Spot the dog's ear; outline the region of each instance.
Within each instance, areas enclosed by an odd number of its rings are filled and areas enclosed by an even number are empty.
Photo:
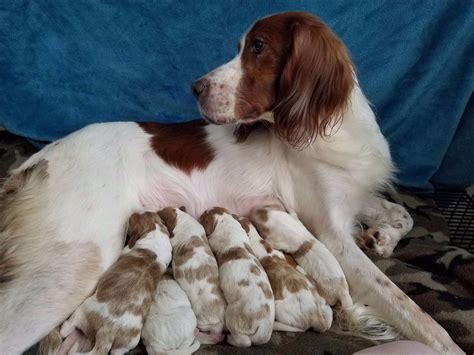
[[[275,108],[274,107],[275,130],[278,135],[294,146],[304,146],[310,143],[318,136],[325,136],[330,134],[333,127],[338,124],[347,106],[354,83],[354,68],[344,45],[328,27],[316,18],[297,19],[292,25],[292,45],[280,77]]]

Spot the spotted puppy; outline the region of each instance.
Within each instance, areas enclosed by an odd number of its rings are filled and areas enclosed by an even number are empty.
[[[310,328],[320,332],[324,332],[330,328],[332,323],[332,310],[325,300],[318,293],[314,284],[308,278],[287,262],[287,259],[283,253],[273,248],[259,236],[257,231],[247,218],[239,218],[240,223],[249,236],[252,249],[266,272],[271,284],[275,300],[275,319],[274,330],[289,331],[304,331]]]
[[[191,354],[199,349],[200,344],[196,337],[198,333],[197,324],[197,320],[187,295],[173,278],[172,271],[167,271],[160,280],[156,289],[155,297],[148,314],[142,332],[142,340],[149,355],[168,354]]]
[[[73,333],[77,327],[88,338],[96,341],[91,354],[107,354],[110,350],[114,354],[122,354],[133,348],[138,344],[144,321],[152,302],[158,280],[166,270],[171,260],[171,248],[168,232],[157,213],[146,213],[140,215],[134,214],[129,220],[128,233],[128,246],[119,258],[103,275],[99,280],[95,293],[83,302],[67,321],[63,323],[60,333],[63,338]]]
[[[198,338],[202,344],[214,344],[223,341],[225,337],[223,333],[225,324],[224,319],[226,303],[219,285],[218,267],[217,262],[210,248],[204,229],[200,223],[191,216],[180,209],[168,207],[158,212],[169,231],[173,253],[172,266],[174,277],[188,296],[197,319],[197,326],[200,331]]]
[[[352,299],[349,293],[348,285],[344,274],[339,264],[335,258],[324,245],[315,238],[305,227],[294,213],[290,214],[284,211],[280,206],[274,205],[255,210],[251,214],[251,219],[260,234],[272,247],[292,255],[296,261],[308,274],[315,282],[321,295],[325,298],[328,303],[332,305],[340,304],[344,310],[352,306]]]
[[[226,339],[230,344],[239,347],[247,347],[268,342],[271,336],[275,316],[274,299],[269,280],[263,268],[253,253],[249,243],[248,235],[242,228],[238,220],[223,208],[215,207],[205,212],[201,217],[201,222],[205,229],[212,250],[217,258],[219,269],[219,279],[227,304],[225,315],[226,328],[231,332]]]

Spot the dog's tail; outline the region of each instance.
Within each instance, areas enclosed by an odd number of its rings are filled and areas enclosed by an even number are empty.
[[[348,334],[360,337],[377,342],[378,341],[391,341],[402,338],[400,332],[386,321],[372,307],[356,302],[351,307],[344,309],[334,309],[334,321],[332,329],[337,333]]]

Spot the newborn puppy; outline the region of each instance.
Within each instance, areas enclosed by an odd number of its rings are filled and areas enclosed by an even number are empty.
[[[343,309],[349,308],[352,304],[352,299],[349,293],[348,286],[345,276],[339,264],[335,258],[324,245],[315,238],[304,226],[294,213],[289,214],[281,209],[280,206],[267,206],[251,212],[251,219],[260,234],[272,247],[291,254],[299,265],[304,269],[317,285],[319,293],[324,297],[329,304],[333,305],[340,303]]]
[[[199,341],[195,338],[199,331],[196,327],[197,321],[188,298],[177,282],[173,279],[171,271],[165,273],[158,283],[155,294],[154,300],[151,306],[142,331],[142,340],[149,355],[168,354],[190,354],[198,350],[200,346]]]
[[[160,277],[165,271],[171,260],[171,247],[167,230],[157,213],[148,212],[141,215],[134,214],[129,220],[128,235],[128,247],[115,263],[107,270],[99,280],[95,293],[83,302],[67,321],[63,323],[60,333],[62,337],[66,337],[74,332],[77,327],[88,339],[95,340],[95,344],[92,350],[92,354],[108,354],[111,349],[114,354],[122,354],[133,348],[138,344],[144,320],[152,303],[157,283]]]
[[[223,208],[215,207],[205,212],[201,217],[201,222],[205,229],[212,250],[217,258],[219,269],[219,280],[227,305],[225,316],[226,327],[230,333],[226,339],[230,344],[239,347],[247,347],[268,342],[271,336],[275,314],[273,293],[267,276],[258,260],[252,252],[247,234],[242,228],[238,220]]]
[[[226,303],[219,285],[218,267],[217,262],[210,248],[204,229],[201,224],[188,214],[177,208],[168,207],[158,213],[168,228],[173,252],[172,267],[175,279],[188,296],[197,319],[197,326],[200,331],[198,339],[202,344],[214,344],[223,341],[225,337],[223,333],[225,324],[224,319]]]
[[[289,331],[304,331],[312,327],[316,331],[323,332],[327,330],[331,327],[332,319],[332,310],[326,302],[318,293],[314,284],[304,275],[289,264],[283,253],[273,248],[259,236],[257,231],[247,218],[240,218],[239,220],[242,226],[249,236],[252,249],[266,272],[271,284],[275,300],[275,321],[274,330]]]

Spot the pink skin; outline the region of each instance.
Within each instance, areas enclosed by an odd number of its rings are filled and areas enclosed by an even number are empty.
[[[225,335],[221,333],[207,333],[198,331],[197,337],[198,341],[202,344],[217,344],[225,340]]]
[[[225,196],[221,199],[217,199],[210,201],[202,201],[196,200],[207,194],[201,194],[197,193],[193,198],[186,199],[181,196],[171,195],[166,195],[165,189],[163,192],[153,200],[142,198],[140,200],[144,210],[158,210],[167,206],[184,206],[187,213],[188,213],[195,218],[199,218],[206,209],[210,207],[218,206],[226,208],[232,213],[245,217],[250,215],[251,211],[257,209],[270,205],[278,205],[284,210],[286,210],[279,199],[273,196],[268,196],[250,197],[244,200],[236,200],[231,198],[234,196]]]

